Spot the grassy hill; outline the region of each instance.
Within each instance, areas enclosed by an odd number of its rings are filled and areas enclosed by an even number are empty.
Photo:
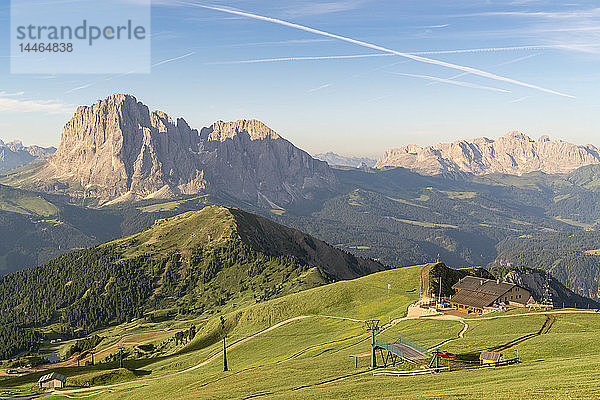
[[[69,390],[84,389],[79,393],[67,393],[72,398],[124,399],[237,399],[262,397],[282,399],[296,398],[321,399],[347,398],[442,399],[502,399],[509,398],[532,399],[594,398],[597,393],[597,380],[600,376],[596,361],[600,353],[594,344],[600,336],[600,314],[565,310],[527,314],[520,310],[457,321],[433,317],[405,318],[407,305],[417,299],[419,282],[424,265],[381,272],[354,280],[334,283],[223,313],[229,344],[228,356],[230,372],[222,372],[219,335],[223,331],[219,315],[208,319],[149,323],[139,320],[100,331],[101,337],[133,335],[141,342],[153,343],[158,348],[169,345],[169,352],[135,356],[131,353],[121,370],[114,361],[86,367],[64,367],[56,370],[69,376]],[[404,337],[427,348],[442,348],[465,358],[473,357],[483,350],[501,349],[507,358],[518,355],[522,362],[513,366],[482,370],[467,370],[428,375],[405,377],[374,376],[368,368],[369,335],[362,330],[362,319],[380,318],[386,327],[377,338],[390,343]],[[15,378],[0,378],[0,388],[15,395],[29,393],[29,388],[43,371],[31,375]],[[193,323],[199,327],[194,339],[176,346],[164,336],[166,323],[172,327],[171,333],[185,329]],[[98,346],[98,354],[112,343],[112,339]],[[64,398],[63,393],[48,398]],[[88,383],[99,388],[86,389]],[[359,356],[357,366],[353,356]]]
[[[0,231],[0,273],[40,264],[61,253],[141,231],[158,219],[167,218],[211,204],[221,204],[238,207],[269,218],[284,225],[293,227],[355,255],[372,258],[394,267],[426,263],[439,258],[451,266],[486,265],[506,257],[508,262],[521,263],[534,268],[552,269],[554,275],[570,290],[584,296],[597,297],[598,293],[595,275],[600,266],[598,255],[593,253],[600,248],[596,232],[585,232],[596,227],[600,205],[596,181],[600,181],[597,167],[589,166],[561,176],[535,173],[520,176],[500,175],[472,176],[465,174],[437,176],[424,176],[399,168],[380,171],[349,168],[335,170],[341,184],[338,192],[329,197],[284,210],[264,209],[228,196],[213,193],[179,197],[174,199],[117,204],[97,209],[84,198],[77,205],[66,204],[60,199],[21,190],[32,202],[38,195],[61,211],[59,219],[23,214],[28,209],[43,211],[42,203],[35,206],[5,202],[5,211],[0,211],[0,218],[5,218],[10,229]],[[520,239],[526,237],[565,238],[572,235],[580,237],[588,246],[578,254],[570,251],[543,258],[535,241]],[[517,243],[521,254],[508,258],[512,242]],[[14,184],[9,173],[2,182]],[[40,248],[32,245],[36,240],[44,244]]]
[[[385,269],[382,265],[371,260],[357,258],[300,232],[239,210],[211,205],[200,211],[183,214],[170,219],[158,221],[141,233],[92,248],[63,255],[44,265],[1,277],[0,284],[0,359],[21,351],[34,349],[40,335],[49,327],[67,337],[87,334],[97,329],[142,317],[152,320],[179,315],[212,315],[227,307],[240,307],[339,280],[357,277]]]

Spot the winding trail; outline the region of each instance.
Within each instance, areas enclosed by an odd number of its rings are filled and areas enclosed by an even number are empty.
[[[459,322],[463,324],[463,327],[456,338],[452,338],[445,341],[432,347],[427,349],[429,351],[433,350],[453,341],[464,338],[464,334],[465,334],[469,327],[469,325],[465,322],[463,320],[459,320]]]
[[[172,377],[196,370],[221,357],[223,353],[223,350],[221,350],[202,362],[186,369],[176,372],[159,376],[158,377],[146,378],[108,385],[62,391],[52,393],[52,395],[61,395],[69,398],[68,394],[87,392],[91,391],[107,389],[124,386],[132,384],[161,380],[167,378]],[[252,335],[244,338],[228,346],[226,350],[231,350],[248,341],[259,336],[269,332],[282,326],[290,323],[296,321],[311,317],[308,315],[304,315],[285,320]]]
[[[62,396],[70,398],[70,394],[109,389],[134,384],[161,380],[193,371],[198,369],[223,356],[223,351],[221,350],[200,363],[186,369],[172,373],[150,378],[146,378],[113,384],[49,393],[48,394],[56,396]],[[337,319],[355,322],[364,322],[363,320],[344,317],[340,317],[328,315],[302,315],[283,321],[247,337],[243,338],[227,347],[227,351],[233,349],[250,340],[287,324],[300,320],[313,317],[317,317]],[[464,326],[456,338],[450,339],[438,345],[440,346],[451,341],[463,338],[469,327],[464,318],[458,316],[442,315],[428,316],[406,317],[396,319],[382,326],[382,332],[402,321],[416,319],[428,319],[451,320],[461,322]],[[503,315],[475,318],[471,319],[475,321],[502,318],[508,318],[537,315],[560,314],[598,314],[598,312],[591,310],[562,310],[539,313],[531,313]],[[319,384],[331,383],[353,377],[355,375],[349,375],[318,383]],[[302,389],[302,387],[294,389],[296,390]]]

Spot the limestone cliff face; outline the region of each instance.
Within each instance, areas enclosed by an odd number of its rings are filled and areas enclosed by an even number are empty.
[[[376,163],[376,168],[395,167],[403,167],[425,174],[432,175],[447,172],[465,172],[480,175],[494,173],[501,173],[517,175],[535,171],[541,171],[547,173],[567,173],[585,165],[600,164],[600,151],[592,145],[577,145],[558,140],[551,140],[545,135],[536,142],[521,132],[511,132],[496,140],[491,140],[487,138],[480,138],[440,144],[424,147],[413,145],[387,151],[383,157]]]
[[[220,191],[240,199],[274,207],[282,207],[300,199],[313,197],[316,191],[326,189],[337,182],[327,164],[313,159],[305,152],[295,147],[259,121],[218,122],[200,132],[192,128],[182,119],[173,120],[163,112],[150,110],[131,95],[115,94],[90,106],[79,107],[71,120],[64,126],[58,151],[33,179],[39,188],[50,191],[58,191],[98,198],[103,202],[119,199],[134,199],[158,197],[169,197],[180,194],[193,194],[205,191]]]
[[[253,201],[276,208],[282,207],[299,199],[313,199],[316,193],[329,189],[337,183],[335,176],[327,163],[314,159],[307,153],[297,148],[288,141],[282,138],[260,121],[252,120],[248,121],[226,122],[219,121],[200,132],[201,141],[200,154],[201,162],[211,183],[218,188],[243,199]]]

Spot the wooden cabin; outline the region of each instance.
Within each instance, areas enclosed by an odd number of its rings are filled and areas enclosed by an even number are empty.
[[[66,385],[67,376],[54,372],[41,376],[38,382],[41,389],[57,389],[64,388]]]

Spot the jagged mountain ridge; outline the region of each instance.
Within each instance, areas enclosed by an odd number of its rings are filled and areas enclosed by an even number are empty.
[[[47,157],[53,154],[57,150],[53,147],[44,148],[36,145],[28,146],[24,146],[22,142],[18,140],[6,143],[0,139],[0,171],[8,171],[28,164],[38,159]]]
[[[373,159],[366,157],[345,156],[332,152],[328,152],[324,153],[314,154],[315,158],[320,160],[325,161],[331,166],[337,165],[338,166],[354,167],[358,167],[362,165],[366,165],[368,167],[374,167],[377,161]]]
[[[282,208],[301,199],[313,199],[319,192],[328,190],[337,183],[335,176],[326,163],[315,159],[278,135],[260,121],[244,120],[233,122],[219,121],[199,132],[191,128],[182,117],[175,121],[162,111],[151,111],[133,96],[124,94],[115,94],[90,106],[80,106],[71,120],[64,126],[58,150],[40,170],[27,178],[25,183],[39,190],[64,193],[76,197],[92,197],[104,202],[148,198],[167,198],[182,194],[193,194],[205,191],[221,191],[238,199],[273,208]]]
[[[600,164],[600,151],[593,145],[577,145],[559,140],[552,140],[547,136],[542,136],[539,140],[535,141],[528,136],[520,132],[512,131],[494,141],[485,137],[467,140],[462,140],[451,143],[444,143],[423,147],[411,145],[387,151],[382,158],[377,161],[376,168],[397,167],[403,167],[423,174],[432,175],[451,172],[464,172],[479,175],[498,173],[516,175],[537,171],[553,174],[560,173],[567,173],[584,166],[595,164]]]

